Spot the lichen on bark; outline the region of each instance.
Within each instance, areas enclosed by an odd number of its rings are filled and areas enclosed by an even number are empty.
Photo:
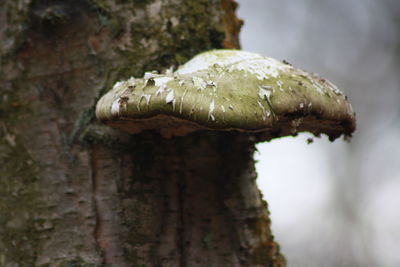
[[[24,119],[25,113],[32,112],[30,108],[29,103],[23,96],[26,92],[23,91],[23,83],[13,81],[3,85],[1,89],[2,93],[0,99],[0,194],[1,198],[0,205],[0,265],[5,266],[10,263],[32,265],[35,259],[35,249],[38,244],[38,238],[37,236],[44,227],[44,222],[36,218],[36,209],[41,203],[41,191],[38,181],[40,177],[40,165],[32,156],[28,148],[26,147],[18,130],[18,124]],[[4,78],[4,74],[0,74],[0,81]]]
[[[223,24],[221,2],[217,0],[185,1],[121,1],[101,0],[63,1],[29,0],[25,1],[3,0],[0,5],[0,99],[0,162],[1,179],[0,218],[0,265],[53,266],[145,266],[180,263],[204,265],[213,262],[218,266],[237,266],[250,264],[251,255],[245,254],[235,242],[240,235],[236,230],[225,234],[217,240],[219,229],[231,222],[233,215],[224,211],[225,203],[218,190],[225,177],[218,173],[224,163],[219,156],[219,145],[226,137],[205,133],[178,140],[165,140],[153,133],[130,136],[112,131],[104,131],[96,125],[93,114],[94,106],[99,97],[118,80],[141,75],[146,71],[167,69],[172,65],[176,66],[201,51],[222,47],[227,32]],[[213,228],[213,249],[204,249],[204,235]],[[193,145],[190,151],[199,161],[190,161],[184,150],[187,145]],[[210,178],[204,181],[205,171],[211,171],[219,183]],[[202,168],[200,162],[211,164],[213,171]],[[199,233],[194,225],[207,225]],[[196,194],[198,186],[202,186],[201,199]],[[209,215],[203,217],[204,204]],[[194,217],[191,213],[194,208],[199,211]],[[189,204],[182,200],[196,198]],[[252,180],[250,188],[257,188]],[[239,224],[228,229],[240,228]],[[261,211],[265,208],[256,204]]]

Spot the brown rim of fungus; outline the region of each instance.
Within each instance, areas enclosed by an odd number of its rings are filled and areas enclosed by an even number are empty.
[[[168,71],[164,74],[146,73],[143,78],[131,78],[126,81],[116,83],[113,88],[99,100],[96,110],[97,119],[111,126],[132,133],[137,133],[147,130],[158,130],[164,137],[181,136],[194,131],[202,130],[235,131],[254,133],[260,141],[269,140],[276,137],[291,135],[306,131],[318,136],[323,133],[333,140],[341,136],[350,137],[355,128],[355,115],[346,97],[335,85],[324,79],[274,59],[239,50],[212,50],[198,55],[174,72]]]

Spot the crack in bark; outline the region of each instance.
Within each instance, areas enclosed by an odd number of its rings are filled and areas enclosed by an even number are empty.
[[[178,220],[177,235],[178,247],[180,255],[179,264],[180,267],[186,267],[186,259],[187,261],[185,246],[185,213],[185,204],[184,206],[185,200],[185,186],[186,188],[185,181],[185,175],[181,173],[180,172],[177,178],[178,198],[178,207],[179,211],[178,216],[179,216]],[[180,164],[181,166],[182,162],[180,159]],[[185,169],[184,165],[182,169]]]
[[[92,184],[92,200],[93,210],[95,218],[95,223],[93,232],[93,236],[102,261],[102,264],[106,264],[106,253],[104,249],[102,248],[100,240],[101,230],[101,223],[100,214],[98,206],[99,206],[98,199],[98,192],[97,171],[98,167],[96,163],[97,162],[96,157],[96,149],[95,151],[94,147],[90,153],[91,174]]]

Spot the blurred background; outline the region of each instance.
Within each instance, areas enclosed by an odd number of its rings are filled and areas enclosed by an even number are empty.
[[[326,137],[314,138],[314,142],[308,145],[306,141],[310,134],[302,134],[295,138],[283,138],[259,145],[257,158],[258,182],[271,211],[273,231],[290,266],[300,267],[325,266],[385,266],[400,266],[400,0],[238,0],[239,5],[238,14],[245,22],[241,34],[242,49],[283,60],[308,71],[318,73],[335,84],[347,94],[357,114],[358,127],[350,144],[340,139],[331,144]]]

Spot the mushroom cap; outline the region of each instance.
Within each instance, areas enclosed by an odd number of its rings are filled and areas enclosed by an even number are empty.
[[[112,89],[99,100],[96,110],[97,119],[109,125],[131,133],[138,133],[145,130],[158,130],[164,137],[181,136],[194,131],[201,130],[239,131],[255,133],[262,140],[268,140],[275,137],[294,135],[300,132],[307,131],[317,135],[326,134],[333,140],[341,135],[350,136],[355,129],[355,115],[345,95],[330,82],[315,75],[296,68],[287,63],[253,53],[237,50],[212,50],[198,55],[173,72],[169,70],[165,74],[145,73],[143,78],[131,78],[125,81],[117,82]]]

